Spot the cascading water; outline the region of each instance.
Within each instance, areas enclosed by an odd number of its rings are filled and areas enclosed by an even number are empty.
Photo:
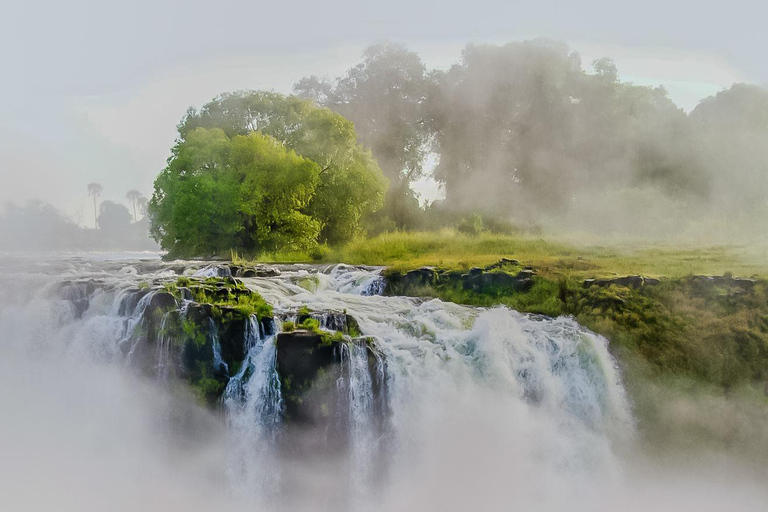
[[[409,494],[411,479],[453,471],[474,471],[478,461],[471,458],[459,461],[447,456],[473,445],[480,454],[497,447],[498,451],[535,464],[516,473],[514,487],[547,501],[550,484],[567,487],[580,496],[586,483],[599,479],[605,483],[620,478],[621,463],[615,447],[633,435],[632,419],[616,368],[604,340],[567,318],[530,317],[505,308],[482,309],[431,300],[380,296],[384,286],[379,270],[340,265],[328,268],[294,266],[283,269],[279,276],[242,278],[246,286],[258,292],[274,307],[275,321],[266,325],[251,316],[242,341],[245,358],[239,368],[228,367],[222,359],[216,324],[210,319],[211,364],[230,376],[222,399],[227,428],[226,476],[231,493],[239,502],[279,507],[290,496],[295,509],[311,506],[325,510],[332,502],[342,509],[364,510],[392,506]],[[5,267],[0,275],[4,293],[0,301],[0,330],[3,334],[3,352],[31,353],[130,369],[137,352],[135,331],[152,326],[144,315],[156,292],[145,287],[179,275],[220,276],[215,267],[191,263],[67,261]],[[284,395],[276,364],[276,336],[283,320],[294,318],[300,308],[308,308],[324,328],[341,329],[348,316],[356,320],[362,338],[343,344],[339,354],[340,370],[336,385],[346,410],[349,450],[321,466],[329,475],[297,470],[308,461],[286,461],[283,410]],[[160,320],[156,362],[161,378],[169,379],[170,312]],[[296,486],[310,489],[320,487],[303,499]],[[369,502],[372,495],[383,496],[376,504]],[[454,474],[439,477],[454,483]],[[317,495],[329,501],[318,506]]]

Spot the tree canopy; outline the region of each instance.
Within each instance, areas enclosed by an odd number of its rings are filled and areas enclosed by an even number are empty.
[[[370,153],[358,144],[353,124],[339,115],[305,100],[273,93],[248,91],[221,95],[198,111],[191,108],[179,126],[180,137],[167,166],[156,179],[154,196],[149,205],[153,237],[174,255],[211,255],[234,249],[250,253],[290,249],[307,250],[317,243],[339,243],[349,240],[362,229],[362,219],[381,205],[387,183]]]
[[[429,133],[425,120],[424,107],[431,83],[425,66],[418,55],[401,45],[393,43],[380,43],[365,49],[362,61],[334,82],[311,76],[303,79],[293,86],[295,92],[335,111],[354,122],[360,142],[370,148],[391,185],[384,210],[399,228],[412,227],[419,205],[410,188],[411,182],[423,175],[423,166],[428,147]]]

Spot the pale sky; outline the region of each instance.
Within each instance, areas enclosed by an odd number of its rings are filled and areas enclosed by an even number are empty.
[[[601,56],[613,57],[623,80],[646,85],[664,85],[677,104],[689,111],[701,99],[738,82],[768,83],[767,35],[764,26],[768,9],[763,2],[732,1],[724,5],[698,1],[648,0],[630,3],[615,0],[541,1],[478,0],[471,2],[448,2],[391,0],[374,4],[358,1],[290,2],[167,0],[106,1],[0,0],[0,67],[0,202],[44,199],[85,224],[92,215],[85,185],[99,181],[105,190],[102,198],[123,201],[126,191],[135,187],[149,197],[155,175],[164,165],[176,135],[175,127],[189,105],[200,106],[220,92],[242,89],[270,89],[289,93],[292,83],[309,74],[335,76],[357,62],[364,46],[385,39],[400,41],[419,53],[429,67],[446,67],[459,59],[461,48],[469,42],[499,43],[541,37],[563,40],[582,55],[584,65]],[[434,195],[434,187],[428,184],[419,189]]]

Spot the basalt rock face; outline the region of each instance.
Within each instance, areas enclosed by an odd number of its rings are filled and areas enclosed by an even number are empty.
[[[276,277],[281,274],[280,270],[276,268],[263,265],[246,266],[236,265],[231,265],[229,268],[231,276],[246,278],[259,277]]]
[[[627,276],[605,279],[586,279],[583,283],[583,287],[597,286],[606,288],[612,285],[635,289],[639,289],[645,286],[652,286],[660,283],[659,279],[645,277],[638,275]]]
[[[529,290],[533,285],[533,277],[536,273],[532,268],[522,270],[515,275],[502,271],[488,271],[478,268],[472,268],[468,273],[461,276],[462,286],[466,289],[478,292],[501,291],[510,291],[521,292]]]
[[[518,260],[503,257],[500,261],[484,268],[476,267],[472,268],[466,273],[450,270],[442,270],[431,267],[424,267],[403,273],[395,272],[389,272],[385,274],[386,283],[385,292],[390,295],[409,294],[423,287],[459,286],[464,289],[479,293],[494,294],[502,294],[528,291],[534,284],[535,269],[531,267],[522,267]]]
[[[94,293],[102,284],[93,280],[81,280],[79,281],[65,281],[59,284],[57,292],[60,297],[70,303],[73,307],[73,311],[76,318],[81,318],[89,306],[90,298]]]
[[[354,387],[361,377],[360,372],[366,372],[367,376],[362,380],[370,381],[374,422],[374,427],[383,430],[388,417],[386,396],[385,359],[375,350],[373,341],[362,337],[351,341],[332,340],[316,332],[301,329],[290,332],[279,333],[277,337],[277,369],[281,382],[287,443],[283,448],[298,455],[318,452],[335,453],[345,450],[349,443],[350,403],[360,391]]]
[[[260,312],[257,318],[254,308],[263,303],[259,295],[246,288],[232,277],[214,278],[195,278],[183,277],[174,282],[162,281],[124,290],[118,306],[119,314],[134,319],[135,326],[120,346],[129,364],[148,376],[166,381],[177,380],[187,383],[202,398],[211,404],[217,404],[229,380],[247,357],[246,338],[254,328],[265,335],[274,331],[272,318]],[[85,301],[85,305],[75,302],[76,308],[87,307],[88,298],[79,297],[91,288],[70,286],[62,292],[72,297],[72,301]]]
[[[749,292],[753,291],[757,281],[755,279],[741,278],[730,276],[731,275],[717,276],[695,275],[688,278],[690,282],[704,288],[711,288],[716,286],[725,288],[738,290],[744,292]]]

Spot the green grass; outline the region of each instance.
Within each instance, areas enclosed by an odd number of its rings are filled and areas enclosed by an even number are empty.
[[[727,272],[744,277],[755,276],[768,277],[768,243],[758,243],[748,246],[701,245],[690,242],[683,244],[673,244],[632,239],[600,238],[593,235],[535,235],[522,233],[513,235],[484,232],[476,235],[464,234],[451,228],[438,231],[422,232],[392,232],[369,238],[359,238],[344,246],[332,249],[323,246],[312,254],[297,252],[271,253],[251,258],[233,252],[232,260],[234,264],[313,262],[360,264],[389,266],[397,270],[408,270],[424,266],[463,270],[476,266],[483,267],[496,262],[503,257],[518,259],[523,265],[533,265],[544,276],[603,277],[617,275],[640,274],[651,277],[679,277],[692,274],[722,275]]]
[[[403,270],[427,266],[434,266],[450,269],[466,269],[476,266],[483,267],[496,262],[503,257],[518,259],[521,263],[533,265],[545,276],[600,277],[615,275],[639,274],[656,277],[678,277],[691,274],[706,274],[721,275],[727,271],[740,276],[768,276],[768,246],[749,247],[739,246],[676,246],[650,242],[622,241],[615,244],[593,239],[585,243],[560,241],[551,236],[483,234],[473,236],[446,229],[438,232],[404,232],[386,233],[370,239],[358,239],[343,247],[331,251],[323,257],[323,261],[354,264],[383,265]]]

